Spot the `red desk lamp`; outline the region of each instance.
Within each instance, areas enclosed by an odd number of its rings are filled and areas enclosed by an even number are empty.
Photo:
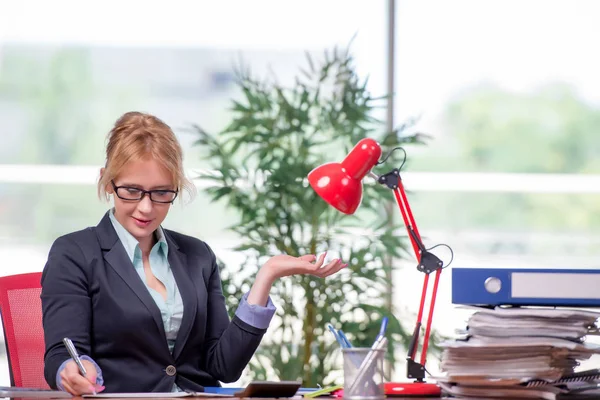
[[[399,169],[395,168],[391,171],[380,176],[376,176],[378,182],[392,190],[399,208],[418,262],[417,269],[425,273],[421,298],[416,324],[409,346],[407,358],[407,377],[416,381],[402,384],[386,384],[386,394],[402,396],[440,396],[440,389],[436,384],[424,382],[426,357],[434,308],[440,275],[443,268],[443,263],[438,257],[428,251],[424,246],[410,208],[402,182]],[[382,152],[380,146],[375,140],[367,138],[360,140],[343,161],[324,164],[311,171],[308,175],[309,182],[315,191],[328,203],[340,211],[347,214],[353,214],[361,203],[362,197],[362,180],[378,162]],[[415,361],[430,273],[435,272],[435,276],[427,323],[424,336],[420,362]]]

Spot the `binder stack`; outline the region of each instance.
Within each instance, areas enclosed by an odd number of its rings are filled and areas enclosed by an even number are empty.
[[[443,344],[441,369],[447,374],[438,380],[446,395],[467,399],[577,399],[600,398],[600,369],[576,372],[581,361],[590,359],[594,354],[600,354],[600,346],[585,341],[588,336],[598,334],[597,323],[600,313],[588,310],[562,309],[541,307],[535,308],[488,308],[468,307],[475,311],[469,319],[465,330],[460,332],[461,338]]]

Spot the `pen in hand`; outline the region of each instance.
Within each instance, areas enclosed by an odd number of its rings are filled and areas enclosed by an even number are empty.
[[[63,342],[70,356],[77,366],[81,375],[85,377],[87,377],[87,372],[72,341],[68,338],[66,336],[63,340]],[[96,392],[94,388],[93,393],[96,396]]]

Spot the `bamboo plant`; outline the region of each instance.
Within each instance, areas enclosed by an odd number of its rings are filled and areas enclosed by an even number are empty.
[[[279,309],[267,335],[250,364],[250,376],[255,379],[302,380],[305,387],[334,383],[341,367],[339,347],[327,329],[328,322],[343,330],[355,346],[369,346],[377,334],[382,316],[388,316],[389,347],[387,354],[392,366],[394,350],[406,346],[413,326],[405,326],[398,318],[397,307],[390,309],[385,301],[391,287],[387,277],[394,265],[383,260],[404,258],[407,240],[403,228],[390,219],[383,208],[393,197],[389,191],[374,184],[366,184],[360,212],[352,216],[341,214],[321,200],[307,184],[306,176],[315,167],[325,162],[339,160],[361,139],[368,136],[377,139],[384,149],[423,143],[424,135],[412,132],[413,122],[408,122],[392,132],[382,132],[383,124],[374,115],[385,106],[387,97],[373,97],[367,89],[367,79],[359,78],[350,50],[334,50],[317,59],[307,54],[307,67],[300,70],[292,85],[284,86],[273,77],[258,79],[246,70],[237,71],[237,81],[242,97],[232,101],[232,120],[219,134],[210,134],[199,126],[192,127],[198,136],[197,142],[215,173],[203,174],[200,178],[211,183],[208,192],[213,201],[222,201],[239,216],[239,221],[229,228],[239,236],[239,245],[233,250],[244,253],[246,259],[242,266],[222,265],[223,286],[230,312],[235,311],[240,294],[248,289],[259,266],[269,256],[284,253],[292,255],[315,254],[328,250],[328,258],[339,257],[350,265],[340,273],[324,280],[310,276],[294,276],[279,280],[273,287],[272,297]]]

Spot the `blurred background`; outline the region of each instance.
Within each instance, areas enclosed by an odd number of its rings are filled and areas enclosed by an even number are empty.
[[[305,53],[318,54],[335,46],[351,46],[359,73],[369,77],[369,90],[375,95],[387,93],[389,3],[383,0],[223,1],[113,1],[95,2],[23,0],[0,2],[0,276],[42,270],[50,245],[57,236],[98,223],[109,205],[97,199],[95,183],[104,158],[105,136],[116,119],[125,111],[138,110],[155,114],[173,127],[185,150],[185,166],[190,170],[206,167],[188,127],[195,123],[215,133],[228,124],[231,101],[238,96],[233,70],[242,63],[259,76],[274,73],[281,82],[289,81],[306,62]],[[395,4],[394,124],[416,118],[416,129],[432,136],[425,146],[410,147],[405,182],[415,218],[426,243],[450,243],[455,253],[453,266],[599,268],[600,247],[600,58],[595,50],[600,33],[600,5],[597,1],[487,0],[398,0]],[[221,203],[212,204],[199,186],[199,195],[190,205],[175,205],[164,225],[207,241],[222,259],[236,262],[235,235],[225,229],[237,219]],[[413,314],[417,310],[422,278],[409,259],[394,276],[396,306]],[[464,318],[450,301],[450,272],[442,275],[433,327],[445,335],[464,324]],[[6,361],[0,362],[0,385],[9,385]],[[436,359],[430,359],[429,369],[436,372]],[[397,379],[404,377],[404,368],[396,368]]]

